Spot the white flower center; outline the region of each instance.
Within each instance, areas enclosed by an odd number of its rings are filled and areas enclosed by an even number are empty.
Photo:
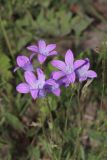
[[[46,81],[41,81],[37,80],[36,83],[37,89],[43,89],[45,82]]]
[[[73,72],[73,68],[71,66],[67,65],[65,71],[66,74],[71,74]]]
[[[45,55],[43,56],[48,56],[48,52],[46,50],[42,50],[41,52],[40,50],[40,54]]]
[[[54,84],[56,85],[52,86],[52,90],[54,90],[58,88],[59,86],[59,84]]]
[[[77,70],[77,74],[81,77],[87,76],[86,75],[86,70],[85,70],[82,68],[81,68]]]
[[[42,81],[38,80],[36,81],[34,81],[36,82],[32,84],[31,89],[43,89],[45,82],[46,81]]]

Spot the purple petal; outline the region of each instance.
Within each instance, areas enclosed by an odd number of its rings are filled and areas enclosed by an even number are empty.
[[[63,78],[59,80],[57,80],[57,82],[59,85],[60,86],[64,85]]]
[[[76,76],[75,78],[75,72],[71,73],[73,74],[67,75],[67,77],[70,83],[74,83],[75,81]]]
[[[18,56],[16,60],[19,67],[23,67],[26,63],[30,63],[30,61],[28,57],[24,56]]]
[[[84,65],[86,62],[85,60],[76,60],[74,63],[74,68],[75,70]]]
[[[30,90],[31,95],[34,100],[38,97],[38,90]]]
[[[40,53],[43,53],[44,52],[46,48],[46,44],[44,40],[39,40],[38,43]]]
[[[52,79],[48,79],[47,81],[46,79],[46,84],[51,85],[56,85],[56,82]]]
[[[39,67],[37,70],[38,80],[43,80],[44,82],[45,79],[45,75],[41,69]]]
[[[92,78],[98,77],[97,76],[96,72],[95,72],[91,70],[90,69],[87,73],[87,77]]]
[[[53,51],[49,53],[49,56],[55,55],[59,54],[55,51]]]
[[[87,79],[86,75],[85,77],[81,77],[79,78],[79,82],[81,82],[87,80]]]
[[[29,85],[26,83],[20,83],[16,88],[16,90],[20,93],[28,93],[29,91]]]
[[[55,96],[60,96],[61,90],[60,92],[60,88],[56,88],[58,89],[52,90],[53,94],[57,95]]]
[[[66,75],[65,77],[61,79],[62,86],[63,85],[66,87],[68,87],[70,83],[69,79],[68,79]]]
[[[56,80],[57,80],[59,79],[65,75],[64,72],[60,71],[54,71],[52,74],[52,78]]]
[[[22,68],[26,71],[34,71],[33,66],[32,64],[24,64],[26,65]]]
[[[46,95],[46,91],[44,89],[40,89],[42,90],[39,90],[39,97],[45,97]]]
[[[65,63],[68,65],[73,66],[74,57],[73,53],[70,49],[66,52],[65,59]]]
[[[38,56],[38,60],[40,63],[41,64],[46,60],[46,56],[39,54]]]
[[[62,71],[65,71],[66,66],[64,62],[59,60],[52,60],[51,63],[55,68],[57,68]]]
[[[35,45],[30,45],[32,46],[28,46],[27,49],[33,52],[38,52],[38,47]]]
[[[27,83],[31,86],[33,86],[36,80],[36,76],[31,72],[30,71],[26,71],[24,74],[25,79]]]
[[[81,77],[81,74],[86,74],[86,73],[88,70],[90,66],[90,63],[88,61],[87,63],[78,69],[77,68],[77,72],[79,72]]]
[[[49,44],[48,46],[47,44],[46,51],[46,52],[50,52],[56,48],[56,44]]]

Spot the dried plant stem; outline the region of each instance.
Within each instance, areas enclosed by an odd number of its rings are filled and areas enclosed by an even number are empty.
[[[103,108],[103,99],[104,95],[105,83],[105,59],[103,59],[102,62],[103,71],[102,74],[102,89],[101,102],[101,108]]]

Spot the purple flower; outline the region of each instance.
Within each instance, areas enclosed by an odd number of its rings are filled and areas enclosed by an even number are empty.
[[[60,96],[60,92],[61,92],[59,87],[61,86],[56,82],[54,82],[56,81],[52,79],[48,79],[47,81],[46,79],[46,86],[47,92],[51,93],[49,92],[51,92],[57,96]]]
[[[54,67],[58,68],[60,71],[54,71],[52,74],[53,79],[58,80],[58,79],[63,78],[63,81],[66,85],[67,87],[70,83],[74,83],[75,81],[75,77],[74,66],[73,61],[74,63],[74,57],[72,51],[69,49],[66,53],[65,58],[65,62],[58,60],[52,60],[51,63]]]
[[[90,66],[90,63],[88,58],[84,59],[86,60],[78,60],[74,62],[75,71],[78,77],[80,82],[87,80],[87,78],[93,78],[97,77],[97,75],[95,71],[91,70],[89,70]]]
[[[56,44],[50,44],[46,46],[46,44],[44,40],[39,40],[38,42],[38,46],[34,45],[28,46],[27,49],[31,51],[32,53],[33,51],[33,53],[30,58],[31,60],[33,57],[34,56],[38,53],[38,60],[41,64],[45,61],[48,56],[56,55],[57,53],[54,49],[56,48]]]
[[[14,73],[17,69],[21,68],[25,71],[34,71],[33,66],[28,57],[24,56],[18,56],[16,60],[17,62],[18,67],[17,67],[14,69]]]
[[[37,79],[33,72],[27,71],[24,73],[24,78],[25,76],[26,83],[20,83],[16,88],[16,90],[20,93],[25,93],[23,94],[28,93],[30,93],[33,99],[36,99],[38,97],[44,97],[45,95],[45,88],[44,90],[45,82],[45,76],[41,69],[38,68],[37,71],[37,77],[38,77]]]

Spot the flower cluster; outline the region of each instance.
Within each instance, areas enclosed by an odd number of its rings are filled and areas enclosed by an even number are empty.
[[[56,44],[52,44],[46,45],[45,41],[43,40],[39,40],[38,43],[38,45],[32,45],[27,47],[28,50],[32,53],[30,57],[29,58],[25,56],[18,56],[16,62],[17,60],[17,67],[13,70],[15,71],[20,68],[24,70],[24,77],[26,82],[20,83],[21,84],[17,85],[16,90],[20,93],[27,94],[25,93],[30,93],[33,99],[35,99],[38,97],[43,97],[47,95],[48,93],[52,93],[56,95],[56,96],[60,96],[61,89],[60,91],[61,86],[63,86],[67,87],[71,84],[75,82],[77,79],[80,82],[84,81],[90,78],[94,78],[98,76],[97,75],[93,70],[89,70],[90,66],[90,62],[88,58],[84,59],[81,59],[74,61],[74,56],[71,50],[70,49],[68,50],[67,51],[65,55],[65,61],[57,60],[53,60],[51,61],[51,65],[58,69],[57,71],[53,71],[50,76],[49,79],[46,79],[46,77],[44,73],[41,68],[38,68],[35,70],[32,63],[32,58],[35,56],[37,56],[37,58],[40,64],[43,64],[48,57],[49,56],[57,55],[58,54],[56,50],[55,52]]]

